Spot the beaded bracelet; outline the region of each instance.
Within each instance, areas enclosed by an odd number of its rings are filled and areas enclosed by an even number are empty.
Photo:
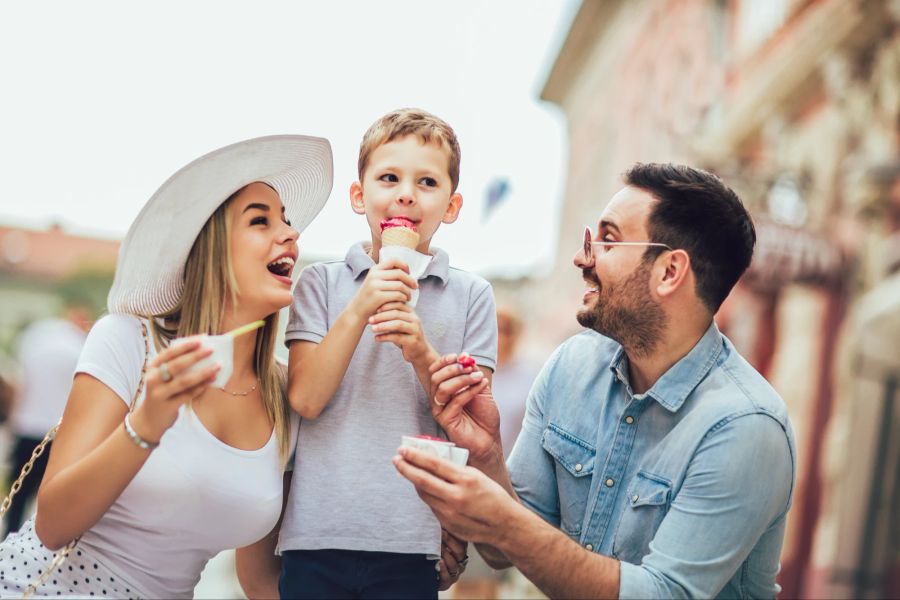
[[[129,420],[130,414],[129,412],[125,417],[124,422],[124,427],[130,439],[139,447],[146,450],[152,450],[159,446],[158,442],[155,443],[144,440],[133,428]]]

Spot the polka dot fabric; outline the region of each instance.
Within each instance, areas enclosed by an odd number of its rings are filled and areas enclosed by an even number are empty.
[[[76,546],[66,560],[52,573],[44,584],[40,586],[32,597],[42,598],[142,598],[142,594],[132,585],[110,571],[103,565]],[[0,545],[0,598],[20,598],[30,584],[36,582],[41,573],[46,570],[53,560],[55,553],[43,546],[34,532],[34,520],[28,520],[17,533],[11,533]]]

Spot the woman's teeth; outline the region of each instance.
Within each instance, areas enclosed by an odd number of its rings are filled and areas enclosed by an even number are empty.
[[[274,274],[284,276],[290,273],[295,264],[294,258],[287,257],[282,257],[271,262],[267,265],[268,270]]]

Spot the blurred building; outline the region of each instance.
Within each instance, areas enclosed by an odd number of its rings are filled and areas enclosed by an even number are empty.
[[[900,595],[899,527],[896,463],[872,450],[861,464],[835,459],[840,436],[828,434],[833,416],[866,399],[839,393],[840,352],[855,322],[846,318],[862,296],[885,278],[880,248],[890,233],[878,208],[884,202],[869,182],[872,168],[900,157],[900,1],[886,0],[584,0],[576,14],[540,95],[567,113],[570,150],[557,263],[551,276],[520,291],[542,343],[551,348],[579,328],[574,319],[584,286],[572,264],[585,224],[594,226],[606,202],[621,186],[620,174],[635,162],[684,162],[716,172],[741,195],[757,223],[759,240],[753,266],[716,319],[748,359],[772,382],[788,403],[798,438],[799,477],[779,577],[785,596],[888,597]],[[842,479],[851,471],[870,473],[881,468],[889,490],[872,486],[873,476],[860,480],[851,512],[839,500]],[[896,423],[900,411],[885,412],[873,407],[865,413]],[[883,450],[896,457],[896,434]],[[878,423],[872,422],[869,434],[876,439]],[[873,526],[866,517],[874,512],[880,515]],[[895,339],[894,354],[900,353],[900,339]],[[882,529],[896,534],[875,536]]]
[[[36,319],[59,314],[65,295],[75,296],[88,303],[98,314],[105,306],[105,300],[116,264],[119,242],[76,235],[66,232],[57,226],[42,231],[0,225],[0,354],[9,353],[16,334],[26,325]]]

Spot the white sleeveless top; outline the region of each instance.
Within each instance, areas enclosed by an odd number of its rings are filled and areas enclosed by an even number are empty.
[[[112,571],[151,597],[168,598],[190,597],[207,561],[222,550],[248,545],[267,535],[277,522],[282,507],[283,471],[275,432],[261,449],[247,451],[228,446],[210,433],[196,415],[182,407],[176,422],[162,437],[160,443],[134,478],[97,524],[83,534],[78,547],[97,557]],[[124,315],[107,315],[97,322],[88,336],[75,373],[88,373],[110,388],[128,405],[137,388],[144,359],[144,345],[139,319]],[[156,354],[151,340],[149,361]],[[292,431],[296,431],[297,417],[292,417]]]

